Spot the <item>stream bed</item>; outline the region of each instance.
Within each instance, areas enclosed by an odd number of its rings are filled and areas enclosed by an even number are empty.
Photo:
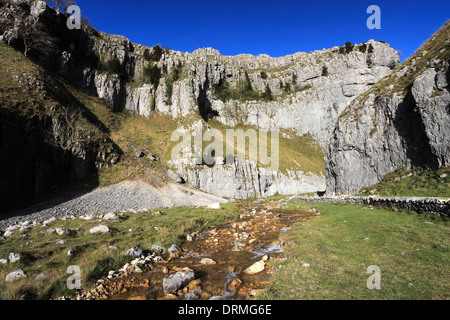
[[[118,300],[233,300],[242,300],[251,299],[260,290],[268,286],[273,271],[270,267],[271,262],[279,258],[283,253],[284,242],[283,236],[286,231],[293,227],[293,223],[304,222],[320,214],[315,212],[282,209],[279,201],[254,202],[243,207],[240,217],[224,225],[208,229],[192,235],[192,241],[186,241],[175,255],[166,253],[162,255],[163,259],[149,267],[143,268],[142,272],[132,274],[113,280],[108,286],[109,290],[99,299]],[[195,279],[186,284],[176,292],[168,293],[163,290],[163,279],[183,270],[195,273]],[[253,273],[246,269],[257,262],[260,268]]]

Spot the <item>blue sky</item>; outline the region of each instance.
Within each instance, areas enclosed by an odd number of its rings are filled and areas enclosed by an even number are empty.
[[[277,57],[300,51],[307,52],[342,45],[347,41],[354,43],[361,43],[371,39],[386,41],[394,48],[402,52],[402,60],[408,58],[450,18],[450,0],[409,1],[401,0],[384,1],[379,0],[329,1],[278,0],[274,1],[262,0],[163,0],[156,1],[77,0],[83,15],[89,17],[93,26],[102,32],[124,35],[133,42],[150,46],[161,44],[178,51],[191,52],[198,48],[213,47],[225,55],[234,55],[242,53],[259,54],[264,53]],[[370,15],[365,12],[369,5],[378,5],[381,10],[381,30],[369,30],[366,26],[366,22]]]

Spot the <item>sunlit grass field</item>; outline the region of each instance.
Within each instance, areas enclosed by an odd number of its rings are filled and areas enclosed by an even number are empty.
[[[324,215],[296,225],[288,234],[287,240],[291,246],[287,251],[289,259],[273,263],[276,273],[268,289],[259,295],[259,299],[272,299],[295,300],[300,299],[357,300],[450,299],[450,231],[448,221],[433,216],[354,205],[316,204],[305,204],[293,202],[286,206],[292,209],[307,209],[311,207],[320,209]],[[372,274],[367,273],[368,267],[373,265],[380,267],[381,277],[381,289],[368,290],[367,281]]]

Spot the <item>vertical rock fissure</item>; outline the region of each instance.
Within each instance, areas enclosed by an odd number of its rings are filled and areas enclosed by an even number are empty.
[[[439,167],[437,157],[432,151],[429,139],[427,135],[423,121],[417,107],[417,104],[411,91],[411,85],[402,103],[399,104],[394,116],[394,125],[403,141],[407,157],[410,161],[411,166],[426,166],[432,169],[436,169]]]

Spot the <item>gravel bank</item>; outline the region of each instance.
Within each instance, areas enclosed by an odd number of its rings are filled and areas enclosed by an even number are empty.
[[[17,224],[26,221],[35,221],[40,223],[53,217],[59,219],[72,216],[81,216],[94,213],[106,213],[116,211],[125,211],[134,210],[138,211],[147,210],[158,208],[165,208],[183,206],[205,206],[216,202],[227,203],[225,199],[198,191],[178,184],[170,183],[161,188],[156,188],[148,184],[141,181],[127,181],[114,185],[96,189],[88,193],[65,198],[61,197],[44,202],[25,209],[0,216],[0,230],[5,230],[8,226]]]

